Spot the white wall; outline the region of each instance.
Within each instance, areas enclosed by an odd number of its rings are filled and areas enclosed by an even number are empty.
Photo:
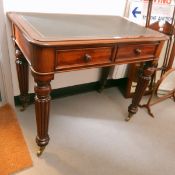
[[[2,100],[3,104],[7,102],[8,102],[13,105],[13,91],[12,84],[11,73],[10,62],[8,50],[7,37],[6,33],[5,16],[3,8],[3,1],[0,0],[0,89],[2,97]]]
[[[73,1],[67,0],[4,0],[4,5],[5,11],[20,11],[37,12],[41,12],[60,13],[71,13],[90,14],[94,14],[123,15],[124,11],[125,5],[126,0],[119,1],[117,0],[71,0]]]
[[[125,5],[127,0],[117,1],[119,0],[62,0],[27,0],[29,1],[23,0],[4,0],[4,6],[5,12],[9,11],[38,12],[61,13],[68,13],[91,14],[97,14],[114,15],[118,15],[122,16],[124,15]],[[100,69],[88,69],[90,70],[77,71],[66,73],[57,74],[55,75],[55,79],[51,82],[53,90],[55,88],[70,86],[73,85],[80,84],[97,81],[99,78]],[[14,95],[19,95],[18,83],[16,74],[16,70],[14,62],[15,58],[14,57],[14,52],[13,47],[10,36],[11,36],[9,23],[7,21],[7,26],[9,46],[11,62],[11,66],[13,79]],[[33,93],[33,89],[34,83],[33,84],[33,79],[30,75],[29,79],[30,79],[29,85],[30,83],[29,91]]]

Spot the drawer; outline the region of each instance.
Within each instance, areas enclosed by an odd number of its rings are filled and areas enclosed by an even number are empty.
[[[111,63],[112,55],[112,50],[114,50],[110,47],[101,47],[99,48],[89,48],[77,49],[61,50],[57,50],[56,55],[57,62],[56,65],[56,69],[64,69],[79,67],[94,65],[99,65],[104,64]]]
[[[148,58],[153,58],[155,55],[158,44],[158,43],[154,44],[136,44],[126,45],[122,45],[118,47],[118,51],[117,52],[115,61],[118,62],[127,61],[131,60],[132,63],[132,60],[137,60],[141,59],[141,60]]]

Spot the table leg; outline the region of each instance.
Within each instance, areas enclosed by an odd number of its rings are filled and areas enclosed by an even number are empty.
[[[16,58],[16,65],[18,78],[20,93],[20,100],[22,107],[21,111],[25,110],[25,109],[29,102],[30,101],[28,91],[28,63],[24,56],[18,47],[16,46],[15,54]]]
[[[109,75],[111,68],[112,67],[104,67],[103,69],[102,67],[101,79],[100,79],[98,92],[100,93],[104,90],[105,86],[107,83],[107,79]]]
[[[36,114],[37,130],[37,134],[36,141],[38,145],[40,148],[38,152],[37,153],[38,156],[40,156],[44,150],[46,146],[49,142],[48,128],[49,122],[50,104],[50,100],[51,100],[50,96],[51,88],[50,81],[44,82],[37,81],[34,89],[36,94],[35,99],[35,110]]]
[[[146,67],[148,68],[143,68],[143,72],[142,70],[141,73],[140,73],[136,89],[134,96],[133,96],[131,105],[128,108],[128,113],[129,111],[128,117],[124,120],[129,121],[133,115],[137,113],[139,104],[143,95],[144,95],[146,89],[151,79],[151,77],[153,74],[155,70],[155,68],[153,67]]]

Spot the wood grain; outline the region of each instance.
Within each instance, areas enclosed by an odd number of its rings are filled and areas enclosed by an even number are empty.
[[[148,44],[137,44],[125,45],[119,46],[118,51],[116,56],[116,60],[115,60],[116,62],[121,60],[124,59],[135,59],[150,58],[155,56],[155,52],[159,43],[155,43],[151,44],[152,43]]]
[[[57,57],[57,65],[56,69],[61,69],[69,67],[79,67],[88,65],[92,65],[99,64],[97,65],[111,63],[112,61],[112,48],[108,47],[103,47],[101,48],[91,48],[85,49],[87,48],[80,49],[58,50],[56,55]],[[89,56],[89,60],[87,60],[86,56]]]

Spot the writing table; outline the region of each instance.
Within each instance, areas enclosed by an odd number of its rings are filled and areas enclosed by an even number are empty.
[[[37,133],[36,142],[40,148],[38,154],[39,156],[49,142],[48,128],[50,104],[50,97],[51,87],[50,83],[54,78],[55,73],[98,67],[109,67],[114,65],[141,62],[147,62],[139,74],[139,80],[137,85],[135,94],[133,97],[132,102],[128,109],[129,114],[127,118],[129,120],[133,114],[137,112],[139,103],[154,71],[154,62],[158,60],[164,42],[167,38],[165,35],[133,23],[124,18],[117,16],[78,15],[66,14],[53,14],[31,13],[23,13],[11,12],[7,14],[11,22],[12,26],[13,37],[16,53],[16,64],[19,83],[21,101],[23,106],[25,106],[28,100],[28,67],[30,67],[34,80],[36,84],[34,88],[36,94],[35,99],[35,105],[37,129]]]

